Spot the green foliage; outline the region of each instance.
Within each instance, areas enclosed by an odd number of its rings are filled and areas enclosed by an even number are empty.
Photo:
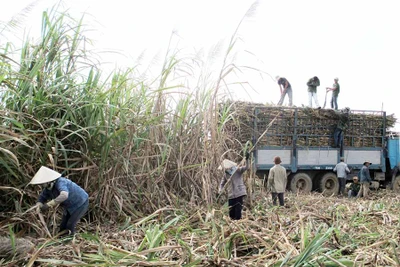
[[[91,197],[90,207],[96,211],[95,216],[101,219],[116,215],[118,221],[127,221],[122,217],[132,216],[136,218],[145,214],[151,214],[160,207],[189,201],[212,204],[217,165],[226,148],[223,144],[228,141],[223,130],[224,123],[232,119],[232,109],[219,110],[220,92],[226,84],[225,80],[236,68],[230,63],[236,40],[236,31],[227,49],[220,74],[214,82],[208,72],[209,66],[196,56],[181,56],[180,50],[169,47],[162,64],[160,73],[149,77],[147,73],[142,73],[135,67],[124,70],[116,70],[105,76],[97,59],[89,52],[92,44],[85,35],[86,28],[82,19],[76,20],[67,13],[55,9],[43,13],[40,40],[33,42],[28,37],[19,50],[12,45],[3,46],[0,58],[0,76],[2,108],[0,115],[0,167],[4,170],[0,175],[3,185],[23,189],[24,199],[20,205],[23,209],[34,202],[37,192],[32,193],[35,188],[25,187],[38,169],[43,165],[53,168],[85,188]],[[15,192],[11,190],[9,195],[0,197],[0,209],[8,211],[15,210]],[[194,88],[187,88],[188,79],[198,81]]]

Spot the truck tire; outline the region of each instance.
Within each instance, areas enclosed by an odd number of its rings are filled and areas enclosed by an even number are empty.
[[[395,193],[400,193],[400,175],[397,176],[393,179],[392,188]]]
[[[310,193],[312,189],[312,181],[309,175],[305,173],[297,173],[291,178],[290,185],[290,190],[294,193]]]
[[[337,195],[339,190],[339,182],[337,177],[334,173],[330,172],[328,172],[321,177],[319,184],[319,189],[321,193],[325,196],[328,196]]]

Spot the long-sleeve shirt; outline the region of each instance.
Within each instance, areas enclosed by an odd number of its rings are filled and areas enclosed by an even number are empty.
[[[316,93],[317,89],[317,86],[320,86],[320,82],[319,79],[310,78],[307,83],[308,88],[308,92],[312,92]]]
[[[56,180],[54,185],[51,190],[45,188],[40,195],[38,201],[43,203],[56,198],[61,194],[59,193],[63,191],[68,193],[68,198],[59,204],[62,206],[71,214],[78,208],[88,200],[88,194],[79,186],[75,183],[68,179],[61,177]]]
[[[224,188],[225,184],[229,181],[230,184],[227,185],[228,195],[228,199],[233,199],[238,197],[247,195],[246,187],[243,180],[243,174],[248,168],[248,162],[246,162],[246,166],[240,167],[237,168],[235,172],[231,175],[229,173],[225,173],[221,181],[220,186],[220,191]]]
[[[353,183],[351,184],[349,189],[356,193],[358,193],[360,189],[360,183]]]
[[[371,182],[371,178],[370,176],[369,169],[368,167],[364,165],[360,171],[360,182]]]
[[[350,173],[350,171],[346,163],[342,162],[340,162],[334,167],[333,171],[336,172],[337,172],[337,177],[340,178],[345,178],[347,177],[347,173]]]
[[[287,180],[287,176],[286,169],[282,166],[280,164],[276,164],[275,166],[270,169],[268,177],[267,186],[267,188],[272,191],[270,192],[277,193],[284,193],[286,188]]]

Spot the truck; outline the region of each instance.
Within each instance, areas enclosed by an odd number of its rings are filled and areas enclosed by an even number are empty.
[[[275,156],[279,156],[282,161],[281,165],[288,170],[288,189],[294,192],[301,192],[306,193],[316,190],[325,195],[336,195],[339,190],[339,181],[333,169],[342,156],[347,164],[351,172],[347,175],[347,180],[351,180],[356,175],[366,161],[372,162],[369,168],[374,187],[388,187],[400,192],[400,172],[392,172],[400,166],[400,149],[399,134],[388,130],[395,124],[394,115],[387,116],[386,111],[350,110],[348,119],[347,127],[343,132],[343,144],[339,147],[334,146],[333,134],[337,126],[341,110],[337,111],[329,109],[317,109],[297,107],[258,106],[254,108],[253,123],[254,164],[258,176],[267,178],[269,171],[274,165],[273,160]]]

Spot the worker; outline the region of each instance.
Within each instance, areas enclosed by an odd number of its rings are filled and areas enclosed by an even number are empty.
[[[32,179],[29,184],[40,185],[45,187],[39,197],[36,205],[39,211],[46,211],[55,207],[58,205],[62,206],[64,210],[60,227],[60,235],[74,235],[76,224],[87,211],[88,209],[88,194],[80,186],[68,179],[63,177],[60,173],[46,167],[42,166]]]
[[[347,165],[344,161],[344,157],[341,157],[340,160],[341,161],[337,164],[336,165],[333,170],[335,172],[337,172],[337,176],[339,181],[339,196],[343,196],[344,194],[346,181],[347,175],[350,171]]]
[[[339,92],[340,94],[340,86],[338,82],[338,77],[334,78],[334,83],[332,87],[326,87],[327,92],[332,91],[331,104],[331,108],[337,110],[338,110],[338,101],[337,103]]]
[[[396,181],[396,177],[399,172],[400,174],[400,162],[398,162],[397,166],[395,166],[392,170],[392,179],[391,188],[394,189],[398,189],[393,187],[395,186],[394,185]]]
[[[289,100],[289,106],[292,106],[292,89],[290,84],[286,78],[282,77],[276,76],[276,80],[279,86],[281,95],[280,99],[277,105],[282,105],[286,95],[287,93]]]
[[[228,197],[229,215],[232,220],[240,220],[242,217],[243,202],[244,198],[247,194],[246,189],[243,178],[243,174],[248,168],[249,153],[246,153],[245,158],[246,158],[246,162],[244,166],[239,166],[234,162],[227,159],[224,159],[222,163],[218,169],[224,171],[224,174],[220,184],[219,191],[220,196],[223,192],[226,186],[228,190]]]
[[[350,108],[346,107],[345,109],[341,111],[336,113],[338,116],[338,122],[334,131],[333,137],[334,139],[334,147],[341,148],[342,148],[343,144],[344,137],[343,132],[345,130],[348,128],[350,117]]]
[[[309,107],[312,108],[312,99],[314,99],[315,104],[318,109],[320,109],[321,108],[318,101],[317,92],[317,87],[320,86],[320,81],[318,77],[317,76],[313,76],[315,77],[310,78],[307,83],[308,88],[309,102]]]
[[[369,161],[365,161],[363,164],[363,166],[359,172],[359,178],[361,185],[360,190],[357,196],[358,197],[362,197],[367,198],[369,193],[369,187],[371,180],[370,174],[369,171],[369,167],[371,163]]]
[[[281,159],[279,156],[275,156],[273,161],[275,165],[270,169],[268,177],[267,187],[270,192],[271,192],[273,205],[277,205],[277,199],[279,199],[279,202],[280,206],[284,206],[284,193],[286,188],[287,180],[287,176],[286,169],[282,166],[280,165],[281,161]]]
[[[348,184],[347,187],[349,189],[348,192],[348,196],[349,198],[357,196],[360,190],[360,184],[357,176],[354,176],[353,178],[353,182]]]

